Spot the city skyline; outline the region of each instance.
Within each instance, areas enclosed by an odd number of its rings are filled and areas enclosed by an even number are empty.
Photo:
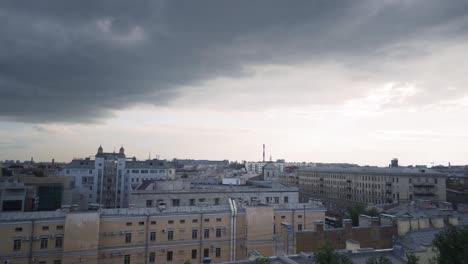
[[[30,4],[17,1],[4,1],[0,6],[0,57],[0,159],[49,161],[53,158],[57,161],[69,162],[72,158],[92,156],[100,144],[108,152],[123,145],[131,155],[144,160],[150,152],[164,159],[181,158],[195,159],[262,160],[262,144],[267,144],[267,157],[289,161],[338,162],[386,166],[392,158],[399,158],[402,165],[465,164],[468,153],[468,125],[464,120],[468,114],[468,65],[465,59],[468,46],[468,4],[464,1],[365,1],[303,1],[292,3],[273,1],[200,2],[150,1],[138,5],[124,1],[108,4],[92,1],[67,4],[57,1]]]

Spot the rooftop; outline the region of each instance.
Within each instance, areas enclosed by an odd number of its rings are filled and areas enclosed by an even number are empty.
[[[47,219],[60,218],[64,218],[66,214],[65,212],[59,211],[38,211],[36,212],[2,212],[0,215],[0,221],[4,221],[25,220],[36,220]]]
[[[293,187],[289,187],[283,184],[275,182],[271,187],[264,187],[249,185],[225,185],[217,183],[211,184],[192,184],[190,189],[183,188],[181,189],[177,188],[165,190],[137,190],[132,193],[132,195],[158,193],[168,193],[166,192],[175,193],[190,193],[194,192],[201,193],[231,192],[273,192],[282,191],[297,192],[299,188]]]
[[[423,250],[421,246],[428,246],[432,245],[432,241],[434,240],[436,234],[443,230],[444,229],[427,228],[429,229],[424,229],[416,231],[412,231],[406,234],[405,236],[396,238],[396,243],[412,251],[418,251]]]

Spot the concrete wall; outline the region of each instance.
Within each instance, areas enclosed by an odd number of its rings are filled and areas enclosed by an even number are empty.
[[[381,226],[379,219],[373,219],[370,227],[352,227],[351,221],[345,221],[343,228],[324,230],[323,227],[323,222],[316,222],[316,231],[307,231],[297,232],[297,236],[296,241],[297,245],[296,253],[303,252],[311,252],[315,251],[326,241],[330,241],[336,249],[346,249],[346,240],[353,240],[359,242],[361,247],[378,249],[391,248],[393,245],[392,237],[396,231],[393,226]]]

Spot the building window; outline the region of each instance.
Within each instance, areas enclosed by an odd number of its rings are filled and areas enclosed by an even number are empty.
[[[302,215],[298,215],[298,218],[302,218]]]
[[[56,237],[55,244],[55,248],[62,248],[63,242],[63,238],[61,237]]]
[[[57,225],[56,228],[56,230],[63,230],[63,225]]]
[[[132,235],[131,233],[126,233],[125,236],[125,243],[127,244],[131,243]]]
[[[143,174],[147,174],[148,172],[148,170],[141,170],[142,175]]]
[[[132,226],[132,222],[128,222],[127,221],[126,226]]]
[[[150,253],[149,258],[149,263],[155,263],[155,253]]]
[[[151,225],[156,225],[156,221],[151,221]]]
[[[61,260],[54,260],[54,264],[61,264]]]
[[[288,203],[288,199],[289,200],[287,196],[285,196],[284,199],[284,203]]]
[[[14,240],[13,251],[17,251],[21,250],[21,239],[16,239]]]
[[[298,231],[302,231],[302,224],[298,224],[297,229]]]
[[[204,229],[204,238],[209,238],[209,229]]]
[[[274,202],[275,204],[279,204],[279,197],[274,197]]]
[[[221,248],[216,248],[215,251],[215,255],[217,258],[221,257]]]
[[[124,264],[130,264],[131,256],[129,255],[125,255],[124,258]]]
[[[139,226],[144,226],[144,222],[142,221],[140,221],[139,224]]]
[[[281,219],[285,219],[285,216],[283,215],[282,214]]]
[[[195,199],[190,199],[189,202],[190,207],[191,206],[195,206]]]
[[[192,259],[196,259],[197,257],[197,249],[192,249],[191,256]]]
[[[200,197],[199,202],[205,202],[205,198],[201,198]]]
[[[47,249],[48,245],[48,239],[46,238],[41,238],[40,247],[40,249]]]
[[[437,178],[435,178],[434,181],[435,184],[439,183],[438,182]]]
[[[220,198],[215,198],[214,200],[214,204],[217,205],[221,204],[220,203]]]
[[[221,222],[222,220],[222,218],[217,218],[216,220],[217,222]]]
[[[173,251],[167,251],[167,261],[172,261],[173,259]]]
[[[216,228],[216,237],[219,238],[221,237],[221,228]]]
[[[153,200],[146,200],[146,207],[152,207]]]
[[[205,248],[204,251],[204,258],[210,257],[209,256],[209,248]]]
[[[172,205],[175,206],[180,206],[180,200],[178,199],[173,199],[172,201]]]
[[[156,241],[156,232],[151,232],[150,235],[150,240],[152,241]]]
[[[168,239],[169,241],[173,240],[174,235],[174,231],[168,231]]]
[[[44,231],[48,231],[49,230],[49,226],[42,226],[42,230]]]
[[[192,223],[198,223],[198,219],[194,219],[193,218]]]
[[[20,232],[24,229],[21,227],[17,227],[16,229],[15,227],[15,232]]]
[[[185,220],[180,220],[180,222],[179,220],[180,224],[185,224]]]
[[[205,218],[204,221],[205,222],[209,222],[211,220],[209,218]]]
[[[168,224],[174,224],[174,220],[168,220]]]
[[[198,235],[198,230],[194,229],[193,231],[192,229],[192,239],[197,239]]]

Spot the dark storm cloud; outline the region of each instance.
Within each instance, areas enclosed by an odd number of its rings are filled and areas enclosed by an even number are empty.
[[[220,76],[242,76],[246,65],[268,63],[294,63],[312,59],[369,56],[378,48],[401,39],[424,35],[432,28],[456,21],[462,25],[467,25],[468,2],[464,1],[265,1],[64,1],[15,1],[2,1],[0,6],[0,117],[4,120],[27,122],[91,122],[112,114],[116,110],[140,103],[163,105],[180,95],[182,86],[189,86]],[[448,38],[466,34],[461,26],[438,32],[429,37]]]

